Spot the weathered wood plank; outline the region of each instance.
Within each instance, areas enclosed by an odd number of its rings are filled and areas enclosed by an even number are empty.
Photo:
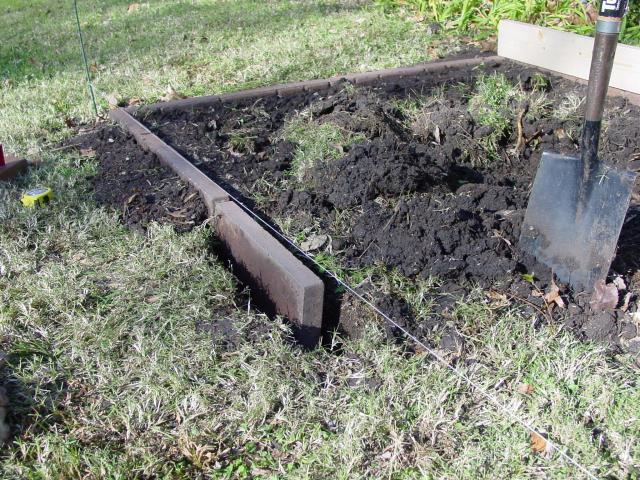
[[[498,52],[500,56],[576,77],[588,80],[594,38],[509,20],[504,20],[499,23]],[[617,50],[610,82],[610,86],[638,94],[640,94],[640,48],[619,43]]]

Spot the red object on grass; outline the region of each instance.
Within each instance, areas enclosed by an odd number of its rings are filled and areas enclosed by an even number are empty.
[[[0,167],[4,166],[5,164],[5,160],[4,156],[3,147],[1,143],[0,145]]]

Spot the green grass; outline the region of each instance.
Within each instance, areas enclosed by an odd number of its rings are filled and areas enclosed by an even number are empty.
[[[354,143],[364,140],[364,135],[346,130],[338,125],[330,122],[319,124],[314,120],[309,112],[303,112],[286,123],[280,137],[297,145],[290,171],[291,175],[299,182],[303,183],[309,170],[326,162],[339,159],[344,153],[344,148]]]
[[[397,16],[388,16],[362,2],[333,0],[264,2],[260,0],[153,1],[128,14],[129,1],[80,0],[79,7],[89,62],[95,65],[94,82],[101,112],[108,109],[107,96],[111,95],[124,104],[134,96],[148,103],[164,97],[169,86],[184,95],[210,94],[277,83],[408,64],[427,59],[426,49],[434,40],[420,33],[420,27]],[[36,154],[42,146],[70,133],[64,120],[87,121],[92,118],[71,4],[60,1],[13,1],[0,5],[0,14],[3,30],[0,34],[0,130],[4,141]]]
[[[477,124],[489,128],[490,132],[478,141],[485,151],[486,157],[481,163],[488,163],[498,159],[499,140],[509,136],[516,119],[516,111],[526,98],[521,89],[512,83],[502,74],[482,75],[477,82],[475,90],[469,102],[469,110]]]
[[[479,0],[451,0],[447,1],[431,0],[377,0],[378,4],[388,9],[405,9],[422,14],[423,20],[441,23],[446,29],[461,32],[473,32],[480,36],[495,35],[499,21],[503,19],[508,19],[537,24],[593,36],[595,30],[595,22],[589,18],[588,3],[595,5],[596,1],[584,2],[572,0],[560,0],[551,2],[547,0],[497,0],[490,2]],[[640,44],[640,5],[636,2],[630,2],[630,10],[622,25],[621,41],[634,45]],[[590,12],[597,12],[597,7]]]
[[[97,172],[94,160],[50,148],[56,140],[72,134],[66,122],[91,120],[69,2],[10,0],[0,5],[0,133],[3,142],[43,161],[25,176],[0,186],[0,333],[8,359],[0,372],[9,392],[14,441],[3,448],[0,461],[1,478],[279,478],[580,478],[580,473],[553,453],[547,456],[532,453],[529,436],[426,354],[413,354],[385,340],[379,319],[363,308],[357,314],[370,325],[359,339],[334,338],[341,354],[322,349],[307,352],[292,345],[287,326],[235,305],[237,283],[209,250],[212,234],[203,226],[184,236],[156,224],[145,236],[125,229],[114,214],[94,205],[90,178]],[[415,23],[359,2],[317,1],[154,1],[128,15],[126,1],[79,2],[91,62],[97,62],[96,86],[103,110],[109,93],[124,101],[134,96],[150,102],[164,95],[169,85],[184,94],[209,93],[426,60],[431,40]],[[480,293],[455,308],[451,321],[470,348],[464,360],[442,353],[519,415],[544,427],[597,475],[637,479],[640,467],[637,371],[630,356],[610,356],[599,346],[580,342],[558,325],[534,326],[533,319],[510,308],[497,307]],[[423,293],[430,287],[377,269],[346,272],[353,283],[372,283],[375,289],[401,294],[424,316],[430,312]],[[21,191],[39,185],[52,186],[58,198],[44,210],[24,210],[18,202]],[[197,324],[230,324],[237,333],[235,344],[228,346]],[[530,395],[517,392],[521,383],[534,385]],[[606,436],[605,449],[593,432],[596,427]],[[326,267],[341,267],[328,255]]]
[[[475,119],[480,125],[492,127],[499,134],[503,134],[506,129],[511,125],[511,120],[505,112],[510,111],[510,104],[514,102],[518,103],[522,100],[523,96],[520,90],[515,86],[502,74],[483,75],[478,79],[474,93],[470,100],[469,105],[470,110]]]

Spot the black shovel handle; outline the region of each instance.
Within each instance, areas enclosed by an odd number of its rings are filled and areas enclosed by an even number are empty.
[[[585,118],[581,142],[581,156],[583,164],[583,180],[586,185],[598,163],[597,156],[605,98],[607,93],[622,21],[627,9],[627,0],[602,0],[596,26],[596,32],[589,79],[586,103]]]

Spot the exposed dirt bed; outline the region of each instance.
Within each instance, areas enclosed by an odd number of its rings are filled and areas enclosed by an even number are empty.
[[[207,217],[206,208],[196,190],[181,180],[169,169],[161,165],[156,155],[142,150],[133,137],[123,132],[120,128],[108,126],[74,138],[70,141],[85,156],[96,156],[99,163],[99,171],[94,180],[94,189],[96,201],[121,213],[123,224],[142,232],[151,221],[173,225],[177,231],[184,232],[203,222]]]
[[[479,286],[488,294],[487,302],[517,302],[540,316],[562,318],[581,336],[626,346],[637,330],[631,313],[637,309],[635,294],[640,286],[638,236],[640,232],[640,211],[637,185],[609,280],[621,277],[618,309],[611,313],[591,313],[588,295],[575,295],[566,286],[560,285],[564,309],[541,298],[552,289],[550,270],[518,250],[517,242],[531,184],[543,150],[577,153],[584,87],[507,62],[468,71],[452,70],[442,74],[403,79],[373,87],[355,88],[346,82],[325,93],[302,93],[292,97],[235,102],[191,111],[139,112],[137,116],[213,178],[242,195],[319,258],[329,256],[351,271],[381,265],[414,280],[437,278],[431,294],[435,323],[443,321],[455,302]],[[640,167],[640,110],[620,97],[608,102],[601,152],[606,162],[636,170]],[[429,322],[415,320],[407,302],[385,298],[381,305],[416,332],[430,327]],[[332,127],[321,160],[306,164],[300,153],[308,139],[328,125]],[[495,91],[481,92],[490,83],[499,90],[506,87],[493,79],[506,79],[510,86],[493,106]]]

